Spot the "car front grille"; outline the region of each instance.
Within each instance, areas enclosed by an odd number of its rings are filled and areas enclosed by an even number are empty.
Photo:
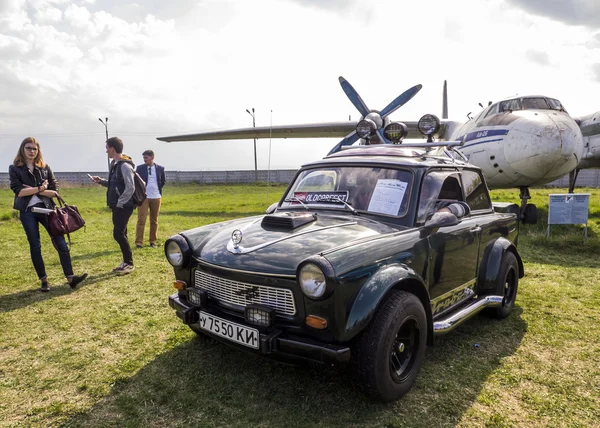
[[[195,271],[195,286],[208,292],[208,296],[221,302],[244,307],[250,304],[257,304],[269,307],[273,309],[279,314],[292,316],[296,314],[296,309],[292,291],[288,289],[271,287],[240,282],[226,279],[197,270]]]

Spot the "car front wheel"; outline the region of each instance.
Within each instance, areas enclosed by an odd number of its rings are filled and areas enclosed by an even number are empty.
[[[502,319],[507,317],[513,309],[517,294],[519,277],[519,266],[515,255],[508,250],[503,256],[498,276],[496,280],[496,293],[503,296],[503,303],[502,307],[496,308],[491,308],[487,309],[489,315],[493,317]]]
[[[353,354],[354,369],[361,386],[367,394],[376,399],[383,401],[396,401],[409,391],[415,381],[423,361],[427,338],[427,323],[425,311],[419,299],[413,294],[403,291],[393,291],[364,332],[362,332],[356,344]]]

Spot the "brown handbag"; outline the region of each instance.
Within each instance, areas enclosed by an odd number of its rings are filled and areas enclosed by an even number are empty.
[[[48,218],[50,235],[55,236],[61,236],[76,231],[85,226],[85,222],[81,216],[76,206],[67,204],[61,196],[57,196],[60,206],[55,207],[54,211],[50,213]]]

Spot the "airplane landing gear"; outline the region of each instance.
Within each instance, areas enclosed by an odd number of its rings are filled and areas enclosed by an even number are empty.
[[[580,171],[580,169],[576,168],[576,169],[570,172],[569,175],[569,188],[568,192],[570,193],[574,193],[574,190],[576,183],[577,178]]]
[[[520,196],[521,200],[520,215],[520,220],[525,224],[537,224],[537,207],[533,204],[526,203],[531,198],[528,187],[520,187]]]

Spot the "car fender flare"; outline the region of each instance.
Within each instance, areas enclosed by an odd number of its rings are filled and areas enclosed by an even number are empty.
[[[432,330],[432,318],[430,300],[427,290],[421,278],[410,268],[404,265],[399,265],[388,265],[377,271],[373,276],[369,278],[361,288],[353,302],[343,334],[342,341],[350,340],[366,327],[373,318],[375,314],[381,305],[386,295],[393,289],[403,289],[416,295],[422,302],[427,315],[428,326],[428,330]],[[427,333],[429,338],[431,336],[432,331]]]
[[[519,268],[519,278],[524,277],[524,268],[522,260],[518,253],[514,244],[504,237],[501,237],[491,242],[489,242],[484,250],[481,266],[478,277],[478,294],[487,294],[495,292],[494,288],[496,279],[499,273],[503,256],[508,251],[512,252],[515,256],[517,260]]]

